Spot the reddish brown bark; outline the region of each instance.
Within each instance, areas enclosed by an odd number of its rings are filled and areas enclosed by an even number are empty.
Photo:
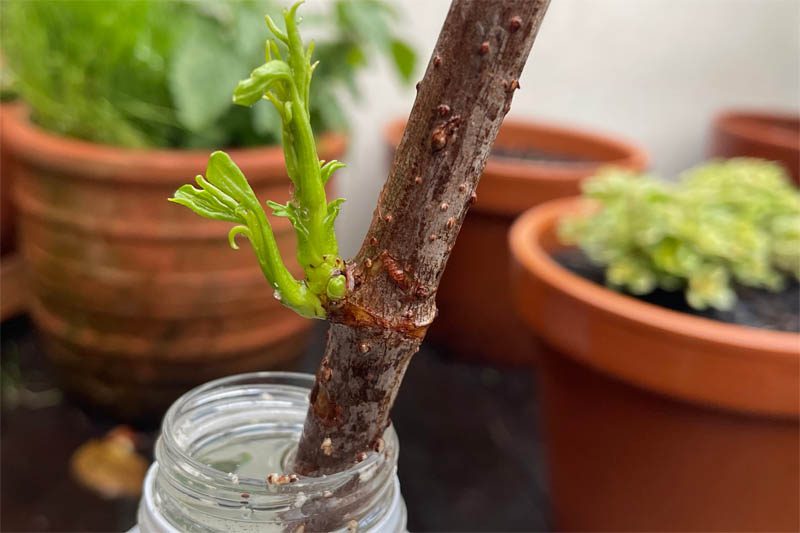
[[[380,437],[389,422],[389,414],[407,366],[436,314],[435,295],[439,280],[468,208],[474,202],[476,187],[495,137],[519,84],[518,80],[550,0],[453,0],[423,80],[418,85],[418,94],[364,243],[356,257],[348,265],[347,274],[351,289],[345,300],[328,310],[332,323],[325,352],[317,377],[295,465],[298,474],[319,475],[339,471],[358,461],[368,450],[380,448]]]

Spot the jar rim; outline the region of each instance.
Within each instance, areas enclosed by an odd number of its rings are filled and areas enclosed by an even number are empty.
[[[261,371],[224,377],[206,383],[188,391],[172,404],[165,415],[162,424],[161,438],[165,447],[173,457],[185,465],[181,470],[211,482],[217,487],[240,493],[247,492],[254,496],[263,495],[275,496],[282,493],[288,495],[295,494],[300,491],[315,492],[330,490],[345,483],[354,477],[379,467],[385,460],[382,453],[368,451],[366,459],[340,472],[317,477],[299,476],[296,482],[283,485],[271,485],[266,482],[267,471],[261,479],[247,476],[233,478],[230,474],[217,469],[193,457],[183,446],[179,444],[173,431],[178,417],[192,407],[192,403],[202,399],[215,391],[231,388],[235,389],[237,385],[287,385],[310,390],[315,382],[315,376],[311,374],[281,371]],[[389,425],[383,437],[389,449],[397,450],[397,437],[393,427]]]

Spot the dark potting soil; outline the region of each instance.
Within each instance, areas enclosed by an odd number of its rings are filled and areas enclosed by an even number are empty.
[[[521,160],[539,163],[562,164],[583,164],[597,162],[593,159],[583,157],[579,155],[546,151],[532,147],[516,148],[499,146],[495,146],[491,152],[491,157],[496,158]]]
[[[647,295],[635,297],[643,301],[669,309],[734,324],[779,331],[800,332],[800,284],[795,280],[791,280],[782,292],[773,292],[736,285],[737,301],[733,309],[726,311],[711,309],[701,311],[691,308],[686,301],[682,291],[667,291],[658,289]],[[586,255],[581,250],[572,248],[559,251],[553,257],[560,265],[578,275],[593,282],[604,285],[605,281],[604,269],[590,262]]]

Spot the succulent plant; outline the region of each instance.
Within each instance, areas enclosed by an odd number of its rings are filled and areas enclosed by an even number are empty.
[[[745,286],[777,291],[783,289],[788,275],[800,279],[800,193],[791,183],[783,168],[775,163],[750,158],[710,161],[683,173],[676,182],[661,181],[647,175],[639,176],[617,169],[606,169],[586,182],[583,188],[584,196],[593,200],[596,208],[587,213],[568,217],[561,221],[559,231],[562,241],[579,246],[593,263],[604,266],[608,285],[639,295],[661,288],[667,290],[684,290],[687,302],[695,309],[730,309],[736,302],[734,282]]]

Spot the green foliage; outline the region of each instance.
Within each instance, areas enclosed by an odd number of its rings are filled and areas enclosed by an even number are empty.
[[[235,237],[242,234],[251,242],[264,274],[274,288],[276,297],[303,316],[325,318],[325,301],[344,298],[346,291],[346,280],[341,272],[345,265],[339,256],[334,224],[343,200],[337,199],[328,203],[324,186],[334,171],[344,165],[340,161],[319,161],[310,119],[311,79],[317,64],[311,62],[314,45],[304,46],[297,28],[296,13],[300,2],[283,13],[286,31],[281,30],[270,17],[266,16],[266,23],[275,38],[266,42],[266,63],[253,70],[248,78],[240,82],[234,91],[233,100],[238,105],[251,106],[263,99],[270,101],[280,120],[286,169],[294,187],[292,199],[286,204],[266,201],[275,216],[289,218],[297,238],[297,258],[305,273],[305,281],[295,280],[287,270],[280,256],[270,224],[262,207],[244,176],[227,154],[218,151],[211,155],[205,177],[196,176],[198,187],[183,185],[170,200],[187,207],[203,217],[235,223],[229,234],[229,243],[236,249]]]
[[[128,147],[188,147],[241,146],[278,143],[281,132],[281,119],[267,108],[259,106],[251,110],[231,106],[230,91],[263,56],[263,13],[278,13],[277,0],[69,0],[5,0],[0,3],[2,49],[19,93],[31,106],[34,120],[46,129],[72,137]],[[344,128],[347,124],[341,109],[342,87],[355,92],[355,75],[366,65],[371,51],[380,52],[392,61],[399,75],[406,81],[414,71],[414,52],[394,34],[390,24],[395,14],[380,0],[336,0],[324,3],[328,11],[309,18],[306,24],[321,34],[317,56],[330,66],[315,73],[319,81],[311,91],[311,122],[316,132]]]
[[[636,176],[617,169],[606,170],[584,184],[584,196],[596,200],[600,209],[589,214],[567,217],[560,225],[561,239],[568,243],[577,243],[593,262],[606,267],[606,279],[611,286],[624,289],[634,294],[645,294],[658,287],[668,290],[684,289],[688,304],[697,309],[714,308],[726,310],[736,302],[732,281],[743,285],[777,291],[783,287],[787,275],[800,279],[800,192],[791,184],[782,167],[774,163],[747,158],[711,162],[686,171],[677,183],[666,183],[647,176]]]
[[[17,97],[14,87],[15,83],[12,75],[4,65],[1,50],[0,52],[0,102],[9,102],[15,100]]]

